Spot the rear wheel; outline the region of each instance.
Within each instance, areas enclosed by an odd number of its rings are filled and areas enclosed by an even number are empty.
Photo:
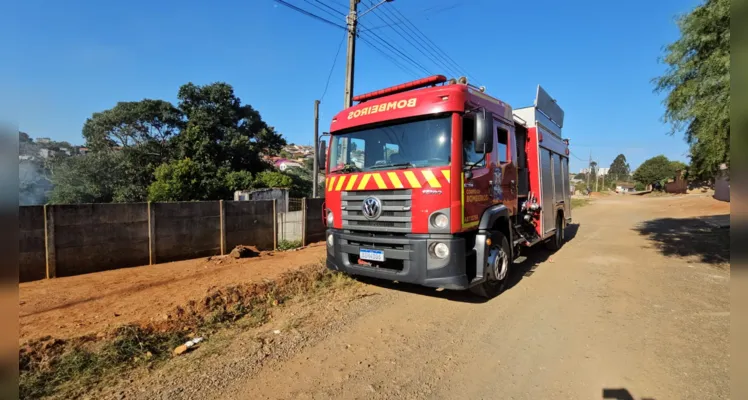
[[[493,235],[494,241],[488,250],[487,270],[488,275],[485,281],[478,285],[470,287],[470,291],[479,296],[487,298],[492,298],[498,295],[505,290],[507,284],[511,262],[509,245],[507,240],[502,233],[496,233]]]
[[[555,251],[559,250],[562,246],[564,241],[564,222],[562,214],[559,213],[556,219],[555,232],[553,237],[549,239],[546,243],[546,247],[551,251]]]

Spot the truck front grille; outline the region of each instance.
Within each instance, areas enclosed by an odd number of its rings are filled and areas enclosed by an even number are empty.
[[[342,192],[342,220],[344,229],[363,231],[379,231],[403,233],[408,233],[412,231],[411,217],[412,197],[410,189],[395,190]],[[363,202],[367,197],[375,197],[380,200],[383,208],[381,214],[377,219],[371,220],[365,217],[362,210]]]

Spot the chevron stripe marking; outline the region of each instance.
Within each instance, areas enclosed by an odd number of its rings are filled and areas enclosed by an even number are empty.
[[[371,177],[371,174],[365,174],[362,179],[359,185],[358,186],[357,190],[364,190],[367,185]]]
[[[388,172],[387,174],[395,188],[403,188],[403,185],[399,178],[395,172]]]
[[[448,183],[450,183],[450,170],[441,170],[443,176],[444,176]]]
[[[330,178],[329,181],[327,189],[328,191],[332,191],[334,185],[335,179],[334,175],[333,177]]]
[[[374,173],[376,174],[373,174],[374,179],[379,189],[387,189],[387,185],[386,184],[379,173]]]
[[[349,178],[348,183],[345,188],[346,191],[349,191],[353,189],[355,183],[358,178],[358,175],[353,175]]]
[[[424,177],[432,188],[441,188],[441,186],[438,180],[435,176],[431,170],[423,170],[422,173]]]
[[[335,191],[340,191],[344,185],[346,176],[342,176],[338,179],[337,183],[337,187],[336,185]]]
[[[406,171],[403,173],[411,187],[416,189],[421,188],[421,186],[418,180],[415,175],[412,171]]]

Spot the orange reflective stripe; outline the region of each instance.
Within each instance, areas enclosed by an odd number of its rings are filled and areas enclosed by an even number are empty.
[[[327,189],[328,191],[332,191],[334,185],[335,179],[335,177],[331,177],[329,180],[329,183]]]
[[[403,188],[403,185],[399,178],[395,172],[388,172],[387,174],[395,188]]]
[[[413,172],[411,171],[406,171],[403,173],[405,177],[410,185],[411,188],[415,188],[416,189],[421,188],[421,186],[417,178]]]

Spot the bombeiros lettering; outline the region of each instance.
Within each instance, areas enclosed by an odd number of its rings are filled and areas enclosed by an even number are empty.
[[[417,98],[411,98],[411,99],[388,102],[374,105],[362,108],[349,112],[347,119],[351,120],[362,116],[389,111],[407,108],[414,108],[417,104]]]

